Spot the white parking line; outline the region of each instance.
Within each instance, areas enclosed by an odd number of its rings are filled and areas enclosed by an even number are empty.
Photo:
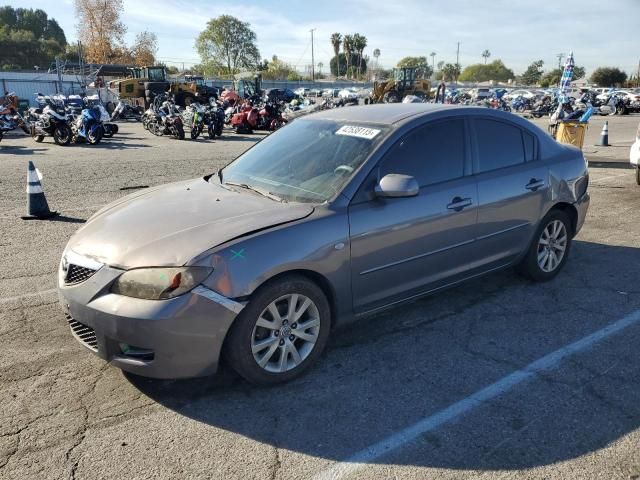
[[[340,479],[359,470],[380,457],[407,445],[425,433],[432,431],[443,425],[497,397],[508,392],[521,383],[534,379],[541,373],[556,367],[569,357],[593,347],[597,343],[614,335],[635,324],[640,323],[640,309],[583,338],[561,348],[539,359],[465,398],[434,414],[424,418],[373,445],[364,449],[345,460],[316,475],[314,480]]]
[[[0,304],[7,303],[25,298],[40,296],[56,292],[55,288],[50,289],[37,292],[31,293],[10,297],[0,298]]]
[[[615,175],[611,175],[599,178],[594,178],[594,179],[591,183],[592,185],[602,181],[604,180],[622,177],[631,176],[628,172],[624,173]]]

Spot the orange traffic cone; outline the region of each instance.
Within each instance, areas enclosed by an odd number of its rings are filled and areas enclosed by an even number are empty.
[[[44,219],[51,218],[59,213],[50,211],[41,183],[41,176],[31,160],[28,163],[27,186],[26,190],[27,194],[27,216],[20,217],[25,220],[38,219]]]

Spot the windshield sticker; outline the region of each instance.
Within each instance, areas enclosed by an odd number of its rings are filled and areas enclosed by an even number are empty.
[[[336,133],[336,135],[340,135],[351,136],[360,138],[364,138],[370,140],[376,137],[381,131],[381,130],[363,127],[347,125],[343,125]]]

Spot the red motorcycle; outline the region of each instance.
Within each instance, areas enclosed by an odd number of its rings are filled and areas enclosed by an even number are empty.
[[[234,114],[231,119],[231,124],[237,133],[251,133],[255,130],[261,130],[274,131],[285,125],[287,121],[282,115],[281,106],[272,102],[266,102],[259,108],[255,107],[250,101],[241,106],[239,112]]]
[[[252,133],[254,129],[256,129],[258,124],[259,112],[257,108],[253,106],[251,102],[245,102],[240,108],[240,110],[231,117],[231,126],[238,134],[247,133]]]

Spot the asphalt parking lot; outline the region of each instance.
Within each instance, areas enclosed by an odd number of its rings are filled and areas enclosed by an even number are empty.
[[[134,123],[121,123],[121,133],[97,146],[57,147],[48,138],[42,145],[19,133],[8,134],[0,144],[0,406],[0,479],[188,478],[261,479],[347,478],[351,479],[572,478],[640,479],[640,285],[640,191],[627,160],[640,115],[608,118],[610,147],[595,147],[605,118],[592,118],[584,149],[591,170],[591,205],[585,226],[576,239],[566,269],[549,284],[532,284],[510,271],[500,272],[371,317],[335,333],[319,363],[300,379],[276,388],[258,388],[247,384],[226,368],[213,378],[160,382],[123,374],[92,355],[72,337],[53,290],[61,252],[71,234],[100,207],[136,189],[212,173],[262,137],[227,134],[218,140],[181,141],[155,137]],[[42,173],[47,202],[62,215],[53,221],[23,221],[27,160],[33,160]],[[545,128],[545,119],[534,121]]]

